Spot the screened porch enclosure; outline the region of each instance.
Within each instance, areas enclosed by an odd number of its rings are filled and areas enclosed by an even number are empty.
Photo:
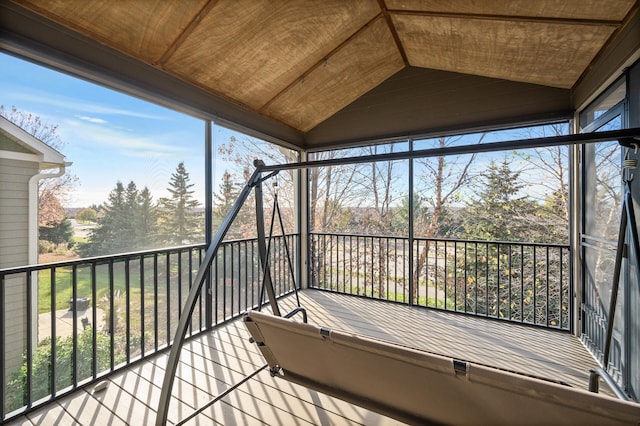
[[[311,265],[309,287],[354,296],[421,308],[425,307],[508,322],[517,322],[565,332],[571,329],[569,246],[483,241],[414,238],[412,254],[406,237],[309,233],[309,261]],[[260,239],[225,241],[218,249],[210,270],[203,276],[199,271],[207,257],[204,246],[153,252],[144,252],[58,264],[2,270],[3,279],[20,277],[27,281],[36,273],[48,275],[52,286],[69,286],[76,294],[78,280],[84,277],[96,277],[93,292],[106,285],[111,300],[107,322],[110,330],[125,329],[126,341],[114,340],[113,335],[106,342],[95,328],[73,331],[74,347],[88,337],[95,359],[108,359],[88,366],[59,364],[53,354],[54,372],[51,385],[36,389],[29,384],[18,385],[7,396],[28,392],[25,401],[38,407],[39,399],[55,389],[56,398],[62,397],[70,390],[107,378],[125,366],[147,361],[167,349],[177,323],[185,315],[182,311],[189,292],[196,286],[203,285],[188,325],[188,336],[197,336],[211,326],[221,325],[248,309],[259,307],[266,296],[260,289],[265,271],[260,265]],[[301,234],[272,237],[271,224],[278,224],[279,217],[267,215],[262,232],[267,247],[275,298],[291,293],[300,275]],[[433,286],[420,286],[419,279],[412,280],[407,257],[415,264],[424,249],[428,254],[425,270],[433,275]],[[560,137],[560,141],[593,139],[607,140],[616,135],[636,134],[632,132]],[[474,145],[472,149],[500,149],[517,141],[481,147]],[[265,166],[270,169],[301,167],[298,163],[279,166]],[[89,315],[97,320],[97,305],[90,306]],[[209,277],[212,283],[210,290],[198,278]],[[125,289],[122,298],[114,297],[120,285]],[[536,277],[533,287],[524,279],[527,275]],[[153,304],[137,303],[136,298],[153,300]],[[276,212],[273,206],[263,205],[267,214]],[[26,348],[27,358],[34,356],[34,348]],[[55,319],[49,335],[57,335]],[[365,160],[357,159],[339,159],[343,162]],[[40,374],[32,371],[34,383]],[[80,323],[80,316],[75,314],[74,323]],[[10,406],[19,408],[19,399]],[[119,316],[116,304],[123,306]],[[396,152],[394,157],[410,155]],[[247,185],[249,192],[256,189],[251,185]],[[520,274],[505,273],[516,269]],[[261,186],[270,182],[259,180]]]
[[[640,196],[636,174],[640,129],[640,3],[636,0],[583,0],[492,3],[379,0],[275,1],[199,0],[183,4],[158,1],[119,3],[11,0],[0,3],[0,52],[184,113],[201,123],[204,178],[203,244],[161,247],[47,264],[10,263],[0,269],[0,418],[9,424],[71,423],[160,424],[238,423],[259,424],[397,424],[397,420],[270,376],[239,318],[248,309],[283,314],[304,306],[310,323],[512,373],[554,381],[577,389],[598,391],[603,401],[638,400],[640,384],[640,286],[634,212]],[[242,185],[220,205],[215,187],[216,153],[253,139],[276,153],[266,159],[261,149],[235,156]],[[15,231],[4,201],[0,205],[0,255],[18,255],[2,242]],[[14,177],[0,169],[0,191]],[[235,135],[219,145],[218,128]]]

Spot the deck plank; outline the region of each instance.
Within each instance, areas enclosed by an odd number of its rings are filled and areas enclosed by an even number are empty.
[[[27,416],[22,416],[12,421],[5,423],[5,426],[32,426],[34,425]],[[53,423],[39,423],[42,424],[55,424]],[[47,410],[42,410],[45,411]]]
[[[109,419],[109,425],[115,426],[128,425],[125,421],[119,417],[117,411],[114,412],[94,398],[90,393],[83,389],[67,397],[60,400],[59,403],[67,412],[71,414],[78,424],[87,425],[94,425],[103,423],[105,419]]]
[[[589,368],[596,367],[597,363],[576,337],[563,332],[405,305],[375,301],[328,292],[308,290],[300,293],[301,304],[307,308],[310,323],[387,341],[477,363],[566,382],[582,389],[587,388]],[[231,424],[248,425],[281,424],[394,425],[402,423],[304,387],[273,377],[265,369],[187,423],[191,425]],[[92,385],[8,423],[13,426],[22,425],[26,426],[52,424],[86,425],[101,424],[106,418],[109,424],[145,425],[154,423],[169,353],[164,352],[106,378],[108,385],[103,391],[93,392]],[[249,334],[241,320],[234,320],[185,343],[176,374],[168,418],[171,424],[178,422],[265,364],[259,349],[249,341]],[[295,297],[287,297],[279,303],[284,313],[295,307]]]

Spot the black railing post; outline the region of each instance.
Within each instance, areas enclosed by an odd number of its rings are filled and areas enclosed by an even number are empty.
[[[183,272],[182,267],[182,251],[177,251],[177,278],[178,312],[178,318],[179,320],[182,314],[181,309],[182,306],[182,288],[183,284],[182,279]]]
[[[140,297],[140,313],[139,311],[140,319],[140,349],[141,357],[144,358],[145,354],[145,275],[144,271],[145,261],[145,256],[141,254],[139,262],[139,275]]]
[[[6,275],[1,273],[0,278],[0,421],[4,420],[5,414],[5,387],[6,383],[5,374],[5,361],[6,349],[5,341],[6,325],[5,312],[6,308],[5,297]]]
[[[57,372],[56,365],[57,360],[56,335],[56,315],[55,317],[56,309],[56,269],[52,267],[50,270],[50,280],[51,290],[50,294],[51,300],[51,346],[51,356],[50,360],[51,364],[51,374],[50,379],[51,393],[52,397],[56,395],[56,376]]]
[[[130,335],[131,331],[131,323],[130,319],[131,315],[130,304],[130,295],[131,291],[130,284],[130,261],[128,258],[124,261],[125,285],[125,302],[126,306],[125,313],[126,320],[125,321],[125,338],[126,336],[125,352],[127,365],[130,362],[131,348],[130,349],[131,343]]]
[[[169,250],[165,254],[165,282],[166,286],[165,290],[166,296],[166,308],[165,312],[166,324],[166,345],[171,346],[171,286],[171,278],[170,260],[171,256]]]
[[[72,305],[73,309],[72,314],[72,321],[73,325],[72,334],[72,352],[71,379],[73,388],[77,387],[78,378],[77,376],[78,372],[77,367],[78,359],[77,355],[78,349],[78,337],[77,326],[78,316],[77,318],[78,304],[77,279],[77,265],[72,265],[72,272],[71,280],[72,286]],[[30,316],[31,308],[26,311],[29,318]],[[29,328],[27,333],[30,333]]]
[[[96,263],[92,261],[90,270],[92,283],[91,287],[92,301],[92,362],[92,376],[94,380],[97,376],[98,372],[97,357],[97,284]]]
[[[562,309],[564,301],[564,291],[562,279],[563,275],[562,271],[563,269],[563,251],[562,247],[559,250],[559,284],[558,282],[560,294],[559,301],[559,326],[562,330],[563,326],[563,319],[564,315]]]
[[[31,407],[33,399],[32,390],[32,373],[33,351],[33,325],[32,321],[33,303],[33,291],[32,287],[33,283],[31,271],[26,273],[27,297],[27,310],[26,314],[27,318],[27,337],[26,370],[27,378],[26,376],[27,398],[27,408]],[[4,348],[4,343],[0,341],[0,348]],[[4,381],[1,381],[0,386],[4,387],[5,385]],[[4,310],[4,306],[0,303],[0,309]],[[3,323],[4,325],[4,319],[2,319]]]
[[[205,123],[205,245],[207,248],[211,245],[213,232],[213,161],[212,122],[208,119]],[[212,278],[210,272],[205,279],[205,290],[202,294],[205,300],[205,326],[208,331],[213,328],[213,316],[214,312],[213,303]]]
[[[110,342],[109,351],[110,367],[110,371],[114,371],[114,357],[115,335],[114,331],[116,322],[115,323],[114,306],[114,263],[112,259],[108,264],[109,292],[109,318],[107,319],[109,322],[109,328]],[[54,292],[52,288],[52,296]]]
[[[414,226],[415,220],[414,213],[414,159],[409,157],[408,184],[408,208],[409,212],[408,219],[408,242],[410,255],[408,260],[409,276],[409,287],[408,292],[409,299],[408,303],[410,307],[414,305],[414,294],[415,290],[414,285],[414,257],[413,253],[414,237]],[[409,141],[409,152],[413,152],[413,148],[414,144],[412,138]],[[420,256],[418,249],[415,255]],[[417,282],[419,278],[415,280]]]
[[[159,343],[159,306],[158,299],[159,295],[158,286],[159,283],[158,278],[158,252],[153,255],[154,274],[153,281],[154,307],[154,317],[153,321],[154,325],[154,347],[155,351],[158,351]]]

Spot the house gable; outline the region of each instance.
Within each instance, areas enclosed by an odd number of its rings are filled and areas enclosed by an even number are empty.
[[[36,162],[40,164],[39,169],[42,170],[64,166],[65,164],[65,157],[59,152],[42,141],[27,132],[4,117],[0,116],[0,159],[27,161]]]

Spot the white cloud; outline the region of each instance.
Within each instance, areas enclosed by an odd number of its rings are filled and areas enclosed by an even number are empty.
[[[185,152],[185,148],[178,143],[182,140],[178,134],[164,133],[157,135],[139,135],[130,133],[119,128],[98,125],[93,121],[89,122],[77,120],[65,120],[65,126],[60,126],[60,131],[65,140],[74,145],[116,150],[119,155],[131,157],[148,157],[163,158],[172,157]],[[116,154],[111,158],[117,158]]]
[[[99,118],[90,117],[86,116],[75,116],[78,118],[82,120],[87,121],[92,123],[101,124],[106,124],[107,122],[106,120]]]
[[[84,102],[74,99],[55,95],[51,93],[31,93],[20,92],[7,94],[7,97],[12,99],[12,101],[20,101],[36,103],[83,113],[111,115],[116,115],[157,120],[165,120],[167,117],[157,114],[152,114],[136,111],[108,106],[96,103]]]

